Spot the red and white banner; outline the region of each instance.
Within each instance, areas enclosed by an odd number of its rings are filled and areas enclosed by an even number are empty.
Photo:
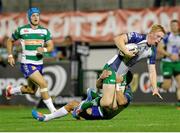
[[[162,7],[160,8],[152,8],[136,10],[112,10],[108,11],[86,12],[79,12],[81,11],[74,12],[70,12],[48,13],[41,13],[41,24],[50,30],[54,41],[56,44],[60,44],[65,36],[69,35],[73,37],[73,40],[92,42],[102,42],[113,41],[113,36],[121,33],[134,31],[144,33],[148,32],[150,26],[155,23],[161,24],[169,31],[169,24],[170,20],[175,19],[180,19],[180,7]],[[19,26],[26,24],[27,20],[26,13],[9,13],[5,14],[0,14],[0,43],[5,36],[11,36],[12,32]]]

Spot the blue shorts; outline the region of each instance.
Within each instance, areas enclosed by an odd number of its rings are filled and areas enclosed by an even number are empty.
[[[27,78],[33,73],[38,70],[43,76],[42,70],[43,68],[43,65],[39,65],[27,64],[22,64],[21,62],[21,71],[23,74],[25,78]]]
[[[103,116],[102,112],[100,112],[100,107],[98,106],[92,106],[92,116],[95,118],[102,118]]]
[[[103,117],[101,113],[100,111],[99,113],[99,108],[98,110],[99,106],[92,106],[91,109],[92,109],[92,113],[90,114],[87,113],[86,110],[83,111],[79,113],[79,116],[87,120],[96,120],[103,119]]]

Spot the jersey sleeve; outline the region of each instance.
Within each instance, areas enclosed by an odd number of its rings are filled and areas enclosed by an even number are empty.
[[[128,43],[138,43],[143,40],[146,39],[146,35],[145,34],[141,34],[134,32],[129,32],[131,33],[127,33],[128,41]]]
[[[169,32],[164,36],[163,41],[163,42],[166,46],[167,45],[169,36],[170,34],[170,32]]]
[[[47,34],[45,38],[45,42],[50,41],[48,40],[52,40],[51,34],[47,28]]]
[[[148,58],[147,63],[150,64],[155,64],[156,60],[157,48],[154,46],[151,47],[152,52],[151,56]]]
[[[18,40],[20,37],[20,28],[19,27],[14,31],[16,32],[12,33],[12,37],[14,40]]]

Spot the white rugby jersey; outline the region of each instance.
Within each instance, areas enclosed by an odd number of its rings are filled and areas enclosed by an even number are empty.
[[[166,34],[163,40],[163,43],[165,46],[166,51],[169,53],[179,56],[180,52],[180,35],[174,35],[174,34],[170,32]],[[173,61],[168,57],[166,57],[161,60],[171,62]]]
[[[121,75],[125,75],[131,67],[142,59],[147,58],[148,60],[147,59],[148,64],[155,64],[156,56],[156,46],[152,45],[148,45],[147,43],[146,36],[145,34],[140,34],[135,32],[131,32],[127,34],[128,38],[128,42],[126,43],[135,43],[137,45],[139,53],[138,51],[137,55],[131,58],[129,58],[122,56],[119,54],[117,54],[106,63],[117,73]]]

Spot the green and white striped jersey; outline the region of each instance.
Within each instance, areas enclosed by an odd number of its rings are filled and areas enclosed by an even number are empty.
[[[37,52],[37,48],[39,47],[43,47],[46,42],[50,40],[51,40],[51,35],[49,31],[45,28],[39,25],[37,29],[32,29],[30,24],[28,24],[17,28],[13,34],[12,33],[12,37],[14,40],[18,40],[19,39],[22,46],[22,56],[21,63],[32,64],[38,65],[43,64],[43,60],[42,57],[38,57],[36,56]]]

